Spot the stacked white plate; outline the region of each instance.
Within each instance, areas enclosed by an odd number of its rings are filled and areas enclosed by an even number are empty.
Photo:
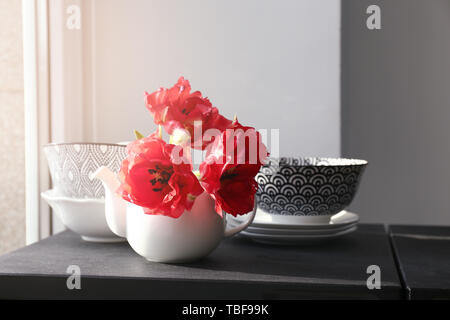
[[[252,224],[239,234],[241,235],[250,238],[257,242],[275,244],[289,244],[293,245],[308,244],[319,242],[340,237],[348,234],[356,230],[359,217],[357,214],[344,210],[331,217],[328,223],[307,224],[297,223],[286,219],[283,221],[283,216],[278,216],[277,219],[266,219],[267,215],[263,213],[258,214],[258,210]],[[232,226],[239,224],[246,218],[241,216],[235,217],[227,214],[227,222]]]

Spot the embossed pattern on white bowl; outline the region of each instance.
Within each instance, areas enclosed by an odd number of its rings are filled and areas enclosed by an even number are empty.
[[[59,196],[81,199],[85,198],[92,199],[100,199],[104,197],[104,188],[99,180],[91,178],[91,174],[96,171],[99,167],[104,166],[108,167],[114,172],[118,172],[120,168],[122,161],[126,156],[126,146],[122,144],[90,143],[61,143],[57,144],[49,144],[43,147],[46,155],[52,179],[54,192]]]

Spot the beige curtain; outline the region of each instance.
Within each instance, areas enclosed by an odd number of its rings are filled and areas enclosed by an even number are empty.
[[[0,0],[0,255],[19,247],[25,245],[25,175],[24,152],[24,113],[23,90],[22,35],[21,0]]]

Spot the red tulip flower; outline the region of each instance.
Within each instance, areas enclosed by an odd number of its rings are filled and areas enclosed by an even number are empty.
[[[124,199],[139,206],[143,207],[146,214],[158,214],[177,218],[182,215],[184,211],[192,208],[195,198],[203,192],[203,190],[197,178],[192,171],[192,164],[180,161],[174,157],[174,150],[177,146],[164,142],[157,134],[153,134],[148,137],[137,140],[131,143],[127,147],[127,158],[123,161],[119,174],[119,178],[121,183],[118,192]],[[178,152],[177,157],[181,156]]]
[[[148,109],[152,114],[154,118],[154,122],[159,125],[163,125],[166,131],[172,135],[176,129],[185,130],[187,135],[191,140],[191,146],[196,149],[205,149],[213,140],[212,136],[204,139],[204,135],[207,130],[214,129],[219,134],[224,130],[231,125],[231,121],[220,115],[217,108],[212,106],[211,102],[198,91],[191,93],[191,87],[189,81],[181,77],[171,89],[161,88],[157,91],[150,94],[146,92],[146,104]]]
[[[208,153],[205,160],[200,166],[201,183],[204,189],[214,198],[216,207],[216,212],[221,215],[223,211],[234,216],[245,214],[253,210],[254,206],[254,197],[257,190],[257,184],[255,177],[268,154],[265,145],[262,143],[260,134],[253,127],[244,127],[236,121],[231,126],[218,137],[208,149]]]

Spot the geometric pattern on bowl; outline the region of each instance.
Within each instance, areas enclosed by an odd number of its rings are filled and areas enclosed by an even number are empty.
[[[258,189],[256,195],[258,208],[268,213],[276,215],[312,216],[333,215],[345,209],[352,201],[358,188],[361,177],[367,164],[365,160],[334,158],[285,158],[270,158],[257,175]]]
[[[109,168],[114,172],[118,172],[120,168],[122,161],[126,156],[126,146],[117,144],[87,143],[62,143],[58,144],[49,144],[43,147],[46,155],[52,179],[54,192],[59,196],[74,198],[82,198],[99,199],[104,197],[104,189],[100,180],[96,179],[91,179],[90,175],[96,171],[101,166],[105,166]]]

